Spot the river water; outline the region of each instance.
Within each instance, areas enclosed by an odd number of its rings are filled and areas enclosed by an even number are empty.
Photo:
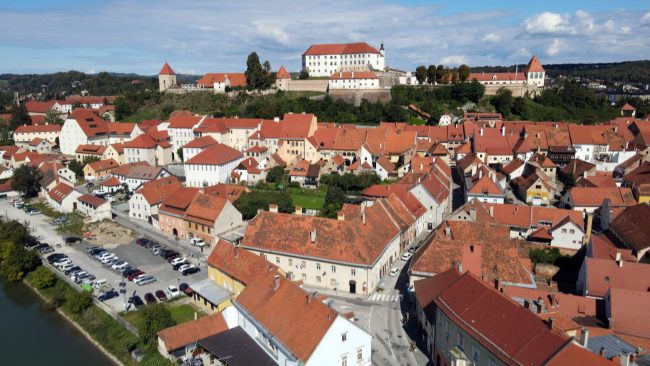
[[[116,365],[100,351],[64,318],[54,311],[48,311],[43,308],[44,302],[29,288],[25,284],[7,282],[0,277],[0,365],[6,366],[13,365],[39,366],[43,365],[52,366],[90,365],[97,366]]]

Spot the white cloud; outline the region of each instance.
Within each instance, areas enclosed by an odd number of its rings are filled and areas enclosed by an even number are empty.
[[[524,20],[523,25],[526,32],[530,34],[550,34],[569,33],[573,33],[574,29],[570,23],[570,16],[549,12],[542,12],[544,13],[537,14]]]
[[[647,12],[641,17],[640,22],[641,25],[650,25],[650,12]]]
[[[467,63],[467,60],[465,56],[461,55],[450,55],[441,59],[439,63],[446,65],[455,66]]]
[[[547,51],[547,54],[551,56],[555,56],[558,55],[562,47],[562,40],[555,38]]]
[[[501,39],[502,38],[498,35],[494,33],[487,33],[482,39],[483,41],[493,43],[499,42]]]

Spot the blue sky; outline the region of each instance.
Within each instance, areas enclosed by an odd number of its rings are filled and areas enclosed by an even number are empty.
[[[650,1],[554,0],[537,1],[521,0],[488,1],[364,0],[346,1],[338,0],[298,1],[286,0],[102,0],[0,0],[0,73],[41,73],[74,69],[86,72],[112,71],[156,74],[166,59],[180,73],[243,71],[247,54],[255,49],[262,59],[269,59],[274,69],[284,64],[290,71],[300,70],[300,54],[311,44],[365,41],[376,46],[384,40],[389,66],[411,70],[420,64],[508,65],[526,62],[535,53],[543,63],[624,61],[650,59]]]

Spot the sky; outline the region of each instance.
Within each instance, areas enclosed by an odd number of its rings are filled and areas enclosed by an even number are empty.
[[[415,0],[315,0],[43,0],[0,0],[0,73],[44,73],[73,70],[91,73],[105,71],[155,75],[167,59],[177,73],[202,74],[208,72],[232,72],[245,70],[246,55],[255,50],[262,60],[269,60],[275,71],[283,64],[289,71],[300,71],[301,55],[311,44],[323,43],[367,42],[377,48],[384,41],[387,66],[413,71],[418,65],[441,64],[452,66],[465,63],[471,66],[524,64],[535,53],[542,63],[606,62],[650,59],[650,0],[543,0],[475,0],[437,1]]]

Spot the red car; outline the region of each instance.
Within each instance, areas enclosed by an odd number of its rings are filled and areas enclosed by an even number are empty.
[[[149,293],[146,293],[144,297],[147,304],[152,304],[156,303],[156,300],[153,294]]]
[[[167,300],[167,297],[164,291],[160,290],[157,290],[155,293],[155,295],[158,299],[159,301],[163,301]]]
[[[144,274],[145,272],[139,270],[133,273],[127,277],[129,281],[132,281],[140,275]]]

